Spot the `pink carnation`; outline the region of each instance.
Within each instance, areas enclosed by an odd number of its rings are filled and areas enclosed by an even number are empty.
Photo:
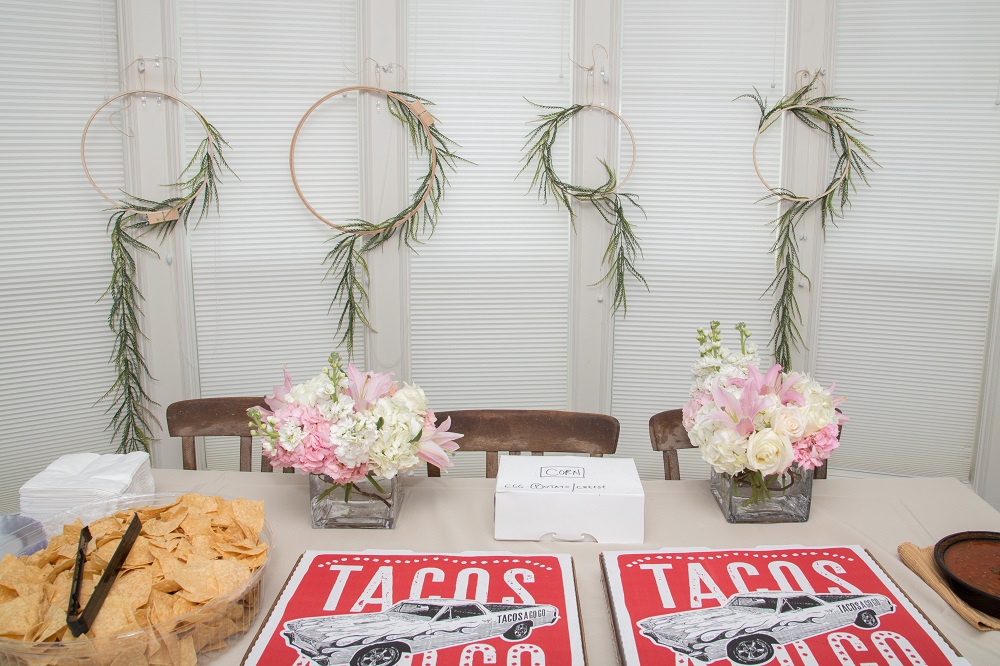
[[[839,429],[837,424],[829,424],[815,434],[797,441],[793,445],[795,460],[803,469],[814,469],[822,465],[831,455],[834,450],[839,447],[838,433]]]

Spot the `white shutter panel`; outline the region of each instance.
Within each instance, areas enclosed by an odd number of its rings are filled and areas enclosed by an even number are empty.
[[[618,453],[634,457],[643,476],[663,478],[662,455],[651,450],[647,420],[658,411],[683,407],[691,382],[690,367],[697,356],[696,329],[720,319],[727,341],[739,344],[733,325],[745,320],[765,357],[769,352],[771,297],[760,298],[774,276],[774,259],[767,254],[772,241],[769,225],[776,209],[754,203],[765,193],[753,170],[751,148],[759,114],[753,101],[732,99],[756,86],[771,104],[782,95],[785,6],[780,0],[749,3],[738,0],[704,3],[631,0],[623,4],[622,115],[633,129],[638,145],[638,162],[625,190],[637,194],[648,218],[635,214],[634,226],[645,255],[637,264],[649,283],[649,292],[631,286],[628,313],[616,321],[612,413],[623,423]],[[780,123],[769,129],[758,147],[758,159],[770,182],[778,182]],[[697,452],[681,452],[683,477],[708,473]],[[632,150],[626,138],[620,154],[627,160]]]
[[[298,383],[318,373],[336,344],[339,306],[330,307],[336,282],[322,282],[326,270],[323,261],[335,232],[313,216],[296,195],[289,172],[289,145],[298,121],[313,103],[328,93],[355,83],[356,43],[356,3],[347,0],[286,3],[234,1],[205,3],[185,0],[181,3],[180,26],[185,87],[194,88],[202,73],[203,86],[184,97],[198,108],[231,145],[226,157],[239,179],[227,174],[220,188],[221,214],[208,216],[190,235],[191,239],[201,396],[263,395],[280,382],[284,366]],[[331,100],[312,114],[299,137],[295,169],[310,203],[333,223],[360,217],[359,146],[357,95]],[[207,442],[208,466],[237,466],[238,451],[233,442]],[[193,117],[186,117],[186,155],[191,155],[204,134]]]
[[[568,404],[569,246],[570,227],[567,213],[550,200],[545,206],[529,190],[531,173],[517,179],[525,136],[539,111],[524,100],[560,106],[570,104],[570,64],[566,59],[569,41],[570,9],[568,0],[453,3],[446,0],[412,0],[407,4],[409,53],[407,91],[432,100],[440,131],[461,145],[457,154],[476,163],[459,165],[456,173],[451,173],[436,232],[410,259],[412,370],[414,380],[424,388],[434,409],[501,408],[566,409]],[[561,174],[569,174],[568,150],[564,147],[555,157]],[[456,460],[462,472],[483,473],[464,455]],[[412,158],[410,174],[423,174],[426,159]]]
[[[826,236],[816,374],[825,381],[836,381],[849,417],[835,467],[891,474],[948,475],[968,479],[975,433],[994,266],[1000,186],[1000,106],[996,105],[1000,58],[1000,4],[991,1],[921,2],[877,2],[838,0],[832,92],[853,99],[881,166],[871,178],[872,188],[860,187],[844,220]]]
[[[36,2],[27,0],[0,4],[0,123],[3,127],[0,173],[4,205],[0,209],[0,359],[0,387],[9,405],[18,407],[11,432],[0,444],[4,462],[0,476],[0,513],[17,512],[19,486],[61,454],[86,451],[109,453],[114,451],[105,404],[95,405],[114,380],[114,370],[109,364],[113,338],[107,324],[109,301],[97,302],[111,278],[106,203],[90,186],[84,175],[79,156],[80,136],[87,118],[106,96],[117,92],[117,24],[114,0]],[[110,132],[96,132],[87,143],[91,167],[109,188],[122,187],[123,167],[120,138]]]

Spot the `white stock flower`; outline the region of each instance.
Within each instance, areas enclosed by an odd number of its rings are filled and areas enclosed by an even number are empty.
[[[752,433],[749,437],[746,449],[747,467],[752,470],[761,472],[765,476],[784,472],[793,462],[794,454],[793,448],[788,438],[780,435],[770,428]]]
[[[317,406],[329,400],[335,392],[334,382],[326,374],[320,374],[304,383],[292,387],[288,397],[292,403],[304,406]]]
[[[294,450],[305,436],[304,432],[297,420],[290,419],[283,424],[277,431],[277,441],[272,443],[272,448],[275,444],[288,451]]]
[[[792,405],[786,405],[775,410],[775,412],[771,420],[771,428],[779,435],[788,438],[790,442],[795,442],[804,437],[808,420],[808,416],[806,412],[798,406]]]
[[[342,393],[337,396],[336,402],[328,399],[320,403],[318,407],[322,416],[332,423],[348,417],[353,417],[354,413],[354,400],[346,394]]]
[[[331,425],[330,439],[338,460],[348,467],[354,467],[369,461],[369,450],[378,437],[378,430],[373,420],[366,414],[349,414]]]

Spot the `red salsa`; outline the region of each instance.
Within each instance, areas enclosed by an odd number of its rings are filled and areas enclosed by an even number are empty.
[[[943,558],[946,565],[954,577],[971,586],[990,595],[1000,597],[1000,540],[968,540],[955,543],[945,550]]]

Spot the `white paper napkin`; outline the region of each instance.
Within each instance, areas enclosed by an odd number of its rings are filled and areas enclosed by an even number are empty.
[[[82,504],[105,500],[121,495],[148,494],[155,492],[151,471],[149,455],[143,451],[124,454],[79,453],[64,455],[23,485],[20,490],[20,501],[21,513],[37,519],[44,519],[54,514],[69,510]]]

